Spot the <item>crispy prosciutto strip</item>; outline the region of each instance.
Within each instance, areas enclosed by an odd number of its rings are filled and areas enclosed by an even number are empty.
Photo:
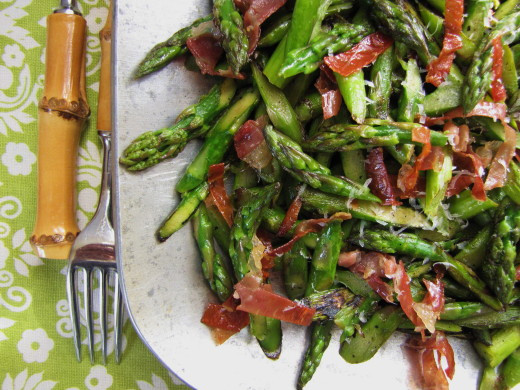
[[[234,145],[238,157],[252,167],[256,169],[263,169],[271,162],[272,156],[265,141],[262,130],[267,123],[267,116],[262,116],[255,121],[253,120],[249,120],[244,123],[234,137]]]
[[[249,39],[249,43],[248,54],[250,55],[254,52],[259,40],[261,32],[260,25],[271,15],[284,5],[287,0],[236,0],[235,3],[244,15],[243,18],[245,31]]]
[[[503,82],[502,78],[503,62],[503,50],[501,36],[497,36],[493,41],[493,62],[492,71],[493,77],[491,85],[491,96],[495,102],[500,102],[506,100],[507,94]]]
[[[320,68],[320,75],[315,84],[314,84],[321,95],[322,103],[322,107],[324,119],[328,119],[337,115],[341,107],[342,97],[334,77],[330,69],[322,65]]]
[[[260,315],[299,325],[307,326],[311,324],[316,310],[299,304],[273,292],[271,286],[262,282],[261,278],[249,273],[242,280],[235,285],[235,291],[240,299],[240,304],[236,309],[253,314]]]
[[[329,68],[345,77],[350,75],[375,61],[379,55],[386,51],[392,44],[393,40],[389,37],[379,32],[376,32],[365,37],[357,44],[348,51],[332,56],[328,56],[323,59]]]
[[[217,38],[210,34],[206,34],[188,38],[186,42],[187,47],[194,57],[197,64],[202,74],[207,74],[216,76],[220,76],[232,78],[243,79],[246,77],[242,74],[234,74],[230,68],[216,70],[215,68],[220,58],[224,52]]]
[[[455,152],[464,152],[466,151],[470,141],[470,134],[469,127],[464,124],[460,126],[455,125],[451,120],[445,123],[443,130],[448,137],[448,140],[450,144]]]
[[[230,296],[227,301],[222,304],[208,304],[200,321],[213,329],[213,337],[218,344],[222,344],[225,340],[245,327],[249,324],[249,316],[244,312],[236,310],[237,305],[234,298]]]
[[[371,180],[369,184],[369,187],[376,196],[381,199],[384,205],[402,205],[396,198],[392,184],[385,165],[384,158],[383,149],[379,147],[371,150],[365,162],[365,166],[368,176]]]
[[[462,41],[461,36],[464,14],[464,0],[446,0],[445,9],[444,31],[443,46],[438,58],[430,62],[427,67],[427,72],[426,81],[437,87],[446,80],[451,68],[452,63],[455,58],[455,52],[462,47]]]
[[[277,236],[282,237],[286,235],[292,228],[297,221],[298,215],[302,206],[302,202],[299,196],[296,196],[289,208],[281,224],[277,233]]]
[[[455,175],[450,182],[445,196],[450,197],[459,193],[473,183],[472,194],[476,199],[482,201],[486,200],[486,194],[484,188],[484,183],[482,177],[484,173],[484,167],[482,161],[478,155],[474,153],[471,147],[469,146],[466,152],[454,152],[453,159],[454,164],[461,173]]]
[[[389,303],[393,302],[393,294],[396,293],[401,307],[403,311],[416,327],[416,331],[423,331],[427,328],[431,333],[435,332],[435,324],[444,308],[444,286],[441,280],[443,273],[438,273],[435,282],[423,280],[428,292],[420,303],[413,300],[410,286],[411,280],[406,272],[402,261],[396,262],[395,257],[377,252],[364,252],[356,249],[355,251],[341,253],[338,260],[338,265],[349,268],[353,272],[364,278],[374,291]],[[393,288],[382,278],[394,279]]]
[[[510,162],[515,154],[516,146],[516,131],[504,121],[502,121],[505,132],[505,139],[498,149],[490,165],[484,186],[484,190],[488,191],[494,188],[503,187],[507,178],[508,168]]]
[[[437,331],[430,337],[425,339],[415,336],[411,336],[406,342],[405,347],[410,353],[411,363],[417,369],[417,373],[420,381],[421,388],[425,389],[440,390],[449,390],[449,385],[446,376],[452,380],[455,370],[455,364],[454,353],[452,348],[443,332]],[[441,364],[442,356],[446,359],[447,367],[444,371]],[[434,355],[437,354],[437,359]]]
[[[516,267],[516,275],[515,279],[518,281],[520,280],[520,265]]]
[[[412,140],[416,142],[422,142],[427,141],[423,145],[421,152],[417,158],[413,167],[408,164],[404,164],[398,172],[397,187],[404,193],[410,193],[416,190],[419,176],[419,171],[434,169],[437,170],[442,164],[444,160],[444,153],[441,147],[436,146],[432,147],[430,140],[430,129],[423,127],[419,127],[412,130]]]
[[[316,233],[320,231],[330,222],[334,220],[347,220],[351,218],[351,214],[343,212],[338,212],[333,215],[329,218],[312,219],[303,221],[296,227],[294,236],[286,243],[276,248],[274,248],[268,251],[267,254],[273,256],[279,256],[291,250],[293,246],[297,241],[305,236],[310,233]]]
[[[341,253],[338,261],[338,265],[349,268],[353,272],[364,278],[373,290],[386,301],[392,303],[393,301],[393,288],[381,278],[388,276],[386,272],[394,272],[396,262],[393,256],[388,255],[377,252],[364,252],[357,250],[355,251]]]
[[[495,120],[504,120],[506,117],[507,111],[507,106],[503,103],[497,103],[482,101],[480,101],[470,113],[464,114],[462,107],[458,107],[446,113],[441,117],[421,117],[419,121],[427,126],[436,125],[440,125],[449,120],[456,118],[461,118],[475,116],[482,116],[491,118]]]
[[[210,193],[217,208],[229,226],[232,226],[233,220],[233,211],[232,206],[224,185],[224,177],[225,167],[223,163],[210,165],[209,170],[208,181]]]

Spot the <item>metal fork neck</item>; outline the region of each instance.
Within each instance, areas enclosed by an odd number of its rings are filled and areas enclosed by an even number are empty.
[[[100,196],[97,210],[95,215],[102,214],[107,215],[111,223],[111,212],[110,208],[111,204],[111,184],[112,180],[111,167],[111,152],[111,132],[102,131],[98,131],[98,134],[103,144],[103,162],[101,186],[100,192]]]
[[[77,1],[75,0],[61,0],[61,4],[60,2],[61,7],[60,8],[55,10],[54,13],[68,14],[72,14],[81,15],[81,13],[77,7]]]

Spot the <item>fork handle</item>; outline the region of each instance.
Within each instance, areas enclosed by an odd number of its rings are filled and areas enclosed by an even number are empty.
[[[67,259],[72,244],[79,231],[76,219],[76,162],[80,135],[90,111],[86,97],[85,80],[86,20],[79,14],[59,11],[47,17],[47,36],[45,82],[43,93],[38,109],[38,189],[36,222],[30,241],[38,256],[46,258]]]
[[[101,49],[101,60],[100,77],[98,101],[97,122],[97,126],[98,130],[107,132],[112,130],[111,119],[111,50],[112,28],[112,10],[113,6],[112,1],[109,7],[109,11],[105,25],[99,34]]]

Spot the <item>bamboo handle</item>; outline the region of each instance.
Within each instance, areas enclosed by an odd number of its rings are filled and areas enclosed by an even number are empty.
[[[111,131],[111,47],[112,25],[112,4],[109,8],[109,12],[105,25],[99,34],[101,46],[101,61],[100,78],[98,104],[97,123],[97,129],[101,131]]]
[[[80,15],[56,13],[47,17],[47,37],[45,83],[42,97],[39,103],[38,118],[38,188],[37,211],[35,227],[30,240],[34,250],[41,258],[67,259],[71,246],[79,231],[76,221],[76,161],[78,152],[80,133],[90,112],[86,99],[85,80],[86,22]]]

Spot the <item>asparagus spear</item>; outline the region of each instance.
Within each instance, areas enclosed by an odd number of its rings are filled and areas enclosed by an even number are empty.
[[[321,361],[322,357],[330,342],[333,321],[328,321],[313,323],[311,331],[311,338],[309,346],[306,351],[297,384],[297,389],[301,390],[312,377]]]
[[[283,268],[285,291],[290,299],[295,299],[302,298],[304,295],[308,278],[308,264],[311,258],[311,256],[305,244],[302,240],[298,240],[293,246],[290,251],[283,256]]]
[[[182,178],[177,184],[176,189],[182,193],[190,190],[196,187],[205,180],[208,172],[209,166],[213,164],[220,163],[224,155],[232,141],[233,136],[240,127],[246,120],[258,102],[259,98],[259,94],[255,90],[249,89],[243,92],[232,106],[222,115],[209,132],[201,149],[195,159],[191,162]]]
[[[226,80],[212,87],[208,94],[201,97],[199,102],[185,109],[179,116],[177,121],[174,125],[159,130],[146,132],[137,137],[124,151],[119,162],[126,165],[128,169],[134,171],[148,168],[168,158],[174,157],[181,152],[189,140],[204,134],[209,129],[209,125],[218,114],[228,107],[236,91],[236,84],[231,78]]]
[[[361,245],[370,249],[392,254],[397,253],[420,258],[427,258],[435,262],[442,262],[447,264],[447,272],[459,283],[468,289],[486,304],[497,310],[502,309],[502,304],[488,293],[485,283],[475,274],[473,270],[462,263],[454,259],[440,248],[421,239],[417,236],[411,233],[402,233],[397,235],[387,231],[379,230],[365,229],[362,236],[355,237],[351,240]]]
[[[251,66],[254,80],[266,106],[269,117],[274,126],[296,142],[302,142],[303,134],[301,125],[294,110],[283,92],[275,86],[271,84],[254,63]]]
[[[363,149],[374,146],[383,145],[397,145],[401,143],[412,143],[412,133],[411,129],[405,129],[398,127],[401,124],[395,123],[390,125],[372,126],[367,124],[357,125],[339,124],[328,127],[311,137],[303,143],[303,149],[311,151],[330,152]],[[430,138],[432,145],[439,146],[447,145],[447,137],[443,134],[432,130]]]
[[[489,347],[480,341],[474,342],[474,347],[478,353],[490,367],[495,367],[497,366],[520,346],[520,325],[511,326],[505,327],[496,331],[492,336],[492,343]]]
[[[490,329],[501,328],[510,325],[520,325],[520,307],[509,306],[505,311],[498,311],[500,312],[493,311],[475,316],[472,316],[468,318],[457,320],[456,323],[461,326],[478,329]]]
[[[312,92],[304,97],[295,108],[295,112],[297,116],[299,121],[303,123],[315,118],[322,113],[321,96],[318,92]]]
[[[334,72],[335,78],[342,96],[348,109],[352,116],[352,119],[357,123],[363,123],[365,119],[367,110],[367,99],[365,86],[364,71],[361,69],[346,77]]]
[[[452,321],[462,320],[476,316],[490,311],[491,309],[481,303],[477,302],[450,302],[445,304],[443,312],[441,314],[441,320]]]
[[[335,319],[340,311],[347,306],[357,306],[358,304],[359,297],[355,295],[346,288],[335,288],[331,289],[326,289],[314,292],[310,295],[306,295],[303,299],[299,300],[300,304],[316,309],[316,311],[313,320],[318,321],[322,321],[330,319]]]
[[[381,29],[390,35],[397,41],[405,44],[412,49],[416,51],[423,63],[428,64],[433,58],[428,45],[428,35],[424,26],[419,18],[413,13],[409,12],[404,1],[393,2],[389,0],[370,0],[366,2],[371,16]]]
[[[202,259],[202,266],[203,274],[211,288],[222,302],[226,300],[233,292],[233,283],[232,278],[225,265],[223,257],[215,251],[213,237],[213,227],[204,203],[201,203],[194,216],[194,235],[200,251]]]
[[[325,55],[348,50],[371,32],[366,26],[356,25],[345,23],[337,23],[328,31],[324,30],[311,40],[307,46],[293,50],[287,53],[284,63],[279,72],[281,76],[286,78],[301,73],[309,74],[316,70]]]
[[[404,122],[414,122],[416,115],[420,113],[420,107],[422,106],[424,98],[424,93],[422,85],[422,81],[419,68],[415,59],[411,58],[406,64],[406,75],[405,80],[403,83],[403,89],[398,104],[398,111],[397,120]]]
[[[185,53],[187,49],[185,46],[187,39],[191,37],[196,31],[198,35],[213,31],[214,27],[212,20],[212,16],[208,15],[193,22],[190,26],[183,28],[175,33],[167,40],[154,46],[147,54],[138,66],[135,75],[136,79],[161,69],[178,56]]]
[[[505,361],[502,372],[503,377],[505,385],[509,388],[512,388],[517,385],[520,381],[520,348],[519,348],[509,356]]]
[[[404,319],[404,315],[400,308],[393,306],[385,306],[373,315],[366,324],[362,325],[361,330],[354,335],[350,340],[342,343],[340,349],[340,354],[347,362],[352,364],[365,362],[374,356],[379,349],[400,325]]]
[[[490,87],[492,78],[493,52],[493,40],[498,37],[501,37],[503,45],[508,45],[512,43],[520,37],[520,12],[516,12],[507,16],[498,22],[487,36],[483,38],[473,58],[473,60],[466,74],[462,92],[462,104],[465,112],[468,113],[483,99]]]
[[[488,198],[484,201],[481,201],[474,198],[470,190],[465,190],[460,195],[450,198],[450,206],[449,210],[451,214],[464,219],[468,219],[480,214],[484,211],[493,209],[498,207],[498,204],[492,200]]]
[[[482,266],[482,274],[484,279],[493,291],[499,300],[505,305],[509,303],[515,281],[515,260],[517,256],[516,246],[520,238],[520,208],[506,199],[501,205],[496,217],[498,222],[495,225],[493,234],[488,247],[488,254]]]
[[[309,184],[312,188],[317,188],[329,193],[377,202],[381,201],[378,198],[371,194],[369,189],[348,179],[343,179],[330,175],[330,170],[303,152],[298,144],[289,138],[273,129],[271,125],[264,128],[264,137],[273,155],[288,172],[299,180]]]
[[[390,115],[389,110],[391,92],[392,92],[391,84],[393,67],[394,53],[393,47],[390,47],[376,59],[371,69],[370,78],[373,84],[374,85],[369,87],[369,96],[370,102],[368,106],[368,116],[374,118],[389,119]]]
[[[260,223],[262,213],[279,193],[280,189],[279,182],[265,187],[260,187],[244,190],[242,197],[243,201],[235,215],[234,222],[230,233],[231,239],[229,253],[234,272],[237,280],[241,280],[250,270],[255,270],[256,266],[250,260],[251,253],[253,249],[253,238]],[[250,315],[251,325],[251,332],[257,339],[265,354],[271,358],[276,358],[279,356],[281,344],[281,325],[279,320],[272,319],[257,315]],[[261,270],[256,269],[257,272]]]
[[[307,296],[319,291],[325,290],[331,287],[334,281],[337,263],[342,244],[342,238],[341,221],[336,220],[331,222],[319,233],[318,240],[318,244],[314,252],[312,259],[310,272],[305,294]]]
[[[305,293],[307,300],[312,301],[312,294],[329,289],[334,282],[334,277],[341,247],[342,236],[341,221],[332,221],[319,233],[317,246],[312,257],[311,267]],[[301,389],[312,377],[321,360],[321,358],[330,341],[331,325],[331,320],[324,323],[318,323],[313,326],[311,337],[311,342],[308,348],[303,362],[298,384]],[[345,290],[350,299],[352,295]]]
[[[260,217],[280,191],[280,184],[276,183],[263,187],[259,187],[248,189],[244,189],[242,197],[246,199],[235,214],[234,222],[230,234],[231,238],[229,250],[230,257],[237,280],[241,280],[251,269],[251,265],[249,262],[250,255],[253,248],[253,237],[261,221]]]
[[[219,29],[222,35],[222,45],[226,53],[227,60],[235,74],[238,73],[248,60],[248,50],[249,40],[243,28],[243,22],[242,17],[236,8],[233,0],[213,0],[213,8],[214,22]]]
[[[468,242],[466,246],[453,258],[460,261],[475,270],[479,268],[485,259],[487,247],[492,234],[492,226],[488,225],[482,228],[475,236],[472,240]]]
[[[317,211],[321,214],[331,214],[342,211],[351,213],[353,217],[372,222],[379,222],[383,224],[388,224],[426,229],[431,229],[431,225],[424,215],[410,208],[398,206],[384,206],[374,202],[357,200],[353,201],[345,197],[336,196],[307,188],[299,195],[304,208],[313,211]]]
[[[199,186],[189,192],[185,193],[177,207],[172,212],[159,229],[157,233],[157,239],[162,242],[169,238],[174,233],[186,224],[186,223],[196,211],[199,205],[207,196],[209,192],[209,187],[207,182],[202,182]]]

